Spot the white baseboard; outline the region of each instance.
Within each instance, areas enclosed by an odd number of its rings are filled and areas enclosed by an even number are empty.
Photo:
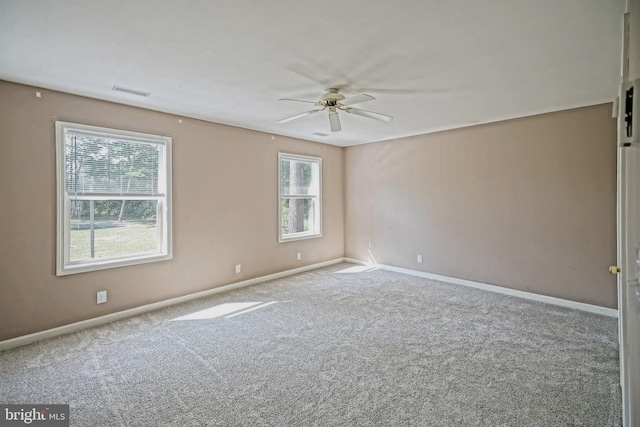
[[[344,262],[344,258],[338,258],[332,260],[305,266],[243,281],[217,287],[211,289],[161,301],[106,315],[30,334],[2,341],[0,341],[0,351],[33,343],[39,341],[57,336],[123,319],[177,304],[223,292],[289,276],[311,270],[339,263]]]
[[[618,310],[589,304],[562,299],[503,287],[462,279],[414,270],[382,264],[375,264],[357,259],[345,258],[346,262],[364,265],[374,265],[381,269],[424,278],[480,289],[488,291],[551,304],[589,312],[616,318],[618,317]]]
[[[343,262],[364,265],[371,265],[381,269],[400,273],[494,292],[547,303],[618,318],[618,310],[533,293],[462,279],[398,267],[381,264],[376,264],[352,258],[338,258],[331,260],[243,281],[221,286],[207,290],[146,305],[74,323],[43,331],[6,340],[0,342],[0,351],[29,344],[57,336],[123,319],[184,302],[268,281],[277,279]]]

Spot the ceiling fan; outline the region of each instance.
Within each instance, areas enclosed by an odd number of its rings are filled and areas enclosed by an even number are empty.
[[[282,119],[276,123],[284,123],[323,111],[328,110],[330,126],[332,132],[337,132],[342,129],[338,113],[339,110],[352,114],[387,122],[393,121],[393,117],[383,114],[355,108],[348,106],[369,101],[376,99],[373,96],[365,94],[358,95],[347,98],[343,95],[339,93],[339,89],[335,88],[328,88],[318,101],[310,101],[286,98],[279,99],[282,101],[291,101],[309,103],[321,108],[315,109],[289,117]]]

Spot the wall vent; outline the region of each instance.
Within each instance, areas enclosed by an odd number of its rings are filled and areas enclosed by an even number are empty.
[[[147,97],[151,94],[150,93],[133,89],[126,88],[116,85],[114,85],[112,89],[112,90],[131,94],[140,96]]]

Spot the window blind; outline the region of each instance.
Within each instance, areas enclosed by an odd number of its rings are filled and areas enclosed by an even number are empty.
[[[163,197],[165,189],[158,186],[162,145],[148,141],[115,139],[93,135],[87,132],[67,130],[65,137],[65,188],[68,196],[76,195],[95,196],[100,195],[111,196],[118,195],[152,197]]]

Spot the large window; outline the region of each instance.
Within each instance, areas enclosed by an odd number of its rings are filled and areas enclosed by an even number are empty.
[[[167,259],[171,258],[171,140],[172,138],[56,121],[57,188],[57,275],[63,275]]]
[[[319,158],[279,153],[279,242],[321,236],[321,159]]]

